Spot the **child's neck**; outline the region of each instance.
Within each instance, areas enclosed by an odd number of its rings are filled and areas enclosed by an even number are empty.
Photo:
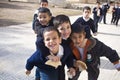
[[[84,39],[83,43],[81,44],[81,48],[84,48],[86,45],[86,43],[88,39]]]
[[[50,51],[51,55],[52,55],[56,56],[58,53],[58,51]]]
[[[87,21],[91,18],[89,17],[84,17],[83,15],[83,19],[86,21]]]

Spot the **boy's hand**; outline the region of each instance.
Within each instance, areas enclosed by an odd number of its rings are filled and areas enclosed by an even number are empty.
[[[67,72],[68,77],[72,79],[75,75],[76,75],[75,70],[74,68],[70,68]]]
[[[31,72],[32,71],[26,70],[25,74],[26,72],[26,76],[27,74],[29,76]]]
[[[69,71],[72,76],[75,76],[76,72],[75,74],[75,69],[74,68],[70,68]]]
[[[60,61],[60,57],[51,55],[50,55],[48,56],[47,56],[49,60],[51,60],[55,62],[56,62]]]
[[[96,32],[92,34],[95,36],[97,36],[98,33]]]
[[[120,71],[120,63],[114,65],[117,70]]]
[[[82,71],[87,69],[87,65],[82,61],[78,60],[74,62],[74,66],[80,70],[78,71]]]
[[[37,34],[37,33],[34,29],[34,33]]]

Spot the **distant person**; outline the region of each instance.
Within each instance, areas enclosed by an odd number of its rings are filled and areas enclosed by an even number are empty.
[[[46,0],[40,0],[39,5],[39,7],[35,12],[33,17],[32,28],[34,31],[35,27],[35,22],[38,16],[39,8],[45,7],[46,8],[48,8],[48,1]]]
[[[111,1],[110,4],[110,5],[112,8],[112,13],[111,24],[114,24],[116,16],[116,13],[115,2]]]
[[[93,19],[91,17],[90,19],[91,12],[91,8],[89,6],[85,6],[83,9],[83,13],[82,17],[79,17],[73,24],[79,23],[83,25],[84,25],[86,34],[86,38],[90,38],[92,36],[91,31],[92,31],[94,36],[98,35],[97,34],[96,30]]]
[[[119,63],[120,58],[117,52],[108,46],[106,45],[102,42],[97,39],[92,37],[88,39],[89,38],[85,38],[86,34],[85,30],[84,29],[83,25],[79,24],[81,23],[75,23],[77,24],[73,24],[72,27],[71,39],[73,43],[71,43],[71,47],[73,51],[74,59],[74,61],[78,62],[76,61],[80,60],[82,61],[87,65],[88,79],[89,80],[98,80],[98,77],[100,72],[99,67],[100,69],[100,57],[104,56],[109,59],[109,61],[113,63],[115,68],[119,71],[120,71],[120,61]],[[76,76],[72,77],[74,78],[69,80],[78,80],[79,76],[81,72],[82,71],[79,71],[79,69],[75,69],[78,70],[78,73],[77,72]],[[75,67],[77,68],[77,66]]]
[[[120,17],[120,2],[116,2],[116,6],[115,13],[115,19],[114,23],[117,27],[118,25],[118,24]]]
[[[38,16],[35,22],[35,29],[34,30],[37,35],[36,46],[37,49],[40,49],[41,46],[40,45],[41,41],[43,40],[42,33],[44,29],[45,28],[51,26],[53,26],[53,21],[54,17],[52,17],[52,15],[51,11],[47,8],[46,8],[42,7],[44,8],[39,8]],[[40,43],[39,44],[39,42],[40,42]]]
[[[61,41],[61,36],[59,32],[56,28],[52,27],[48,27],[44,29],[43,34],[44,41],[45,45],[49,50],[49,55],[46,57],[44,57],[40,50],[38,50],[29,58],[28,59],[26,65],[26,74],[29,75],[34,66],[37,66],[39,68],[40,80],[65,80],[65,75],[64,75],[65,73],[64,68],[66,64],[69,70],[70,74],[74,76],[75,74],[75,69],[73,67],[73,57],[71,52],[73,52],[67,47],[69,46],[64,45],[60,45]],[[46,64],[47,61],[51,61],[52,64],[50,65]],[[56,64],[59,63],[59,65]],[[46,54],[45,52],[44,54]]]
[[[106,24],[106,19],[107,11],[109,10],[110,6],[108,3],[104,3],[102,6],[102,14],[99,21],[100,23],[103,18],[103,23]]]
[[[93,8],[93,18],[95,26],[96,33],[97,31],[98,33],[98,24],[99,20],[102,15],[102,8],[100,6],[100,2],[96,2],[96,7]]]

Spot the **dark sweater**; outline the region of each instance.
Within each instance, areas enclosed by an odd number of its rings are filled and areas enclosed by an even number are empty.
[[[86,47],[84,49],[85,51],[83,57],[85,58],[82,59],[86,64],[88,68],[87,71],[90,72],[88,71],[92,72],[90,71],[97,73],[95,74],[99,75],[99,67],[98,67],[100,64],[100,57],[104,56],[105,57],[109,59],[110,61],[110,62],[114,63],[118,61],[120,59],[116,51],[106,45],[100,41],[94,38],[90,38],[90,40],[89,38],[86,44]],[[73,51],[75,59],[80,60],[81,60],[81,56],[77,48],[71,43],[71,47]]]
[[[68,47],[64,45],[63,47],[64,49],[64,54],[61,59],[62,65],[63,66],[59,66],[56,70],[54,67],[47,65],[45,65],[46,60],[47,61],[46,57],[43,56],[40,50],[38,50],[27,60],[26,67],[27,70],[32,70],[34,66],[37,66],[39,68],[40,72],[51,71],[57,73],[55,74],[60,76],[58,76],[59,78],[59,80],[65,80],[65,75],[64,68],[65,64],[69,67],[67,68],[73,67],[73,59],[72,52]]]
[[[97,32],[95,31],[95,27],[94,22],[91,18],[87,21],[84,20],[83,17],[80,17],[72,24],[79,23],[83,25],[84,25],[86,34],[86,38],[90,38],[91,36],[91,29],[93,33]]]

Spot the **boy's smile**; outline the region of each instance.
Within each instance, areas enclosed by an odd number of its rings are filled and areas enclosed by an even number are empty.
[[[46,25],[46,27],[51,19],[51,16],[50,16],[46,13],[39,13],[38,15],[38,19],[41,25]]]
[[[64,39],[70,38],[69,37],[71,33],[71,26],[69,22],[64,22],[63,24],[59,25],[58,30],[61,34],[61,37]]]
[[[50,32],[45,32],[44,35],[44,42],[46,47],[53,53],[57,53],[59,49],[59,44],[61,43],[61,39],[58,35],[57,32],[53,31],[48,31]]]

